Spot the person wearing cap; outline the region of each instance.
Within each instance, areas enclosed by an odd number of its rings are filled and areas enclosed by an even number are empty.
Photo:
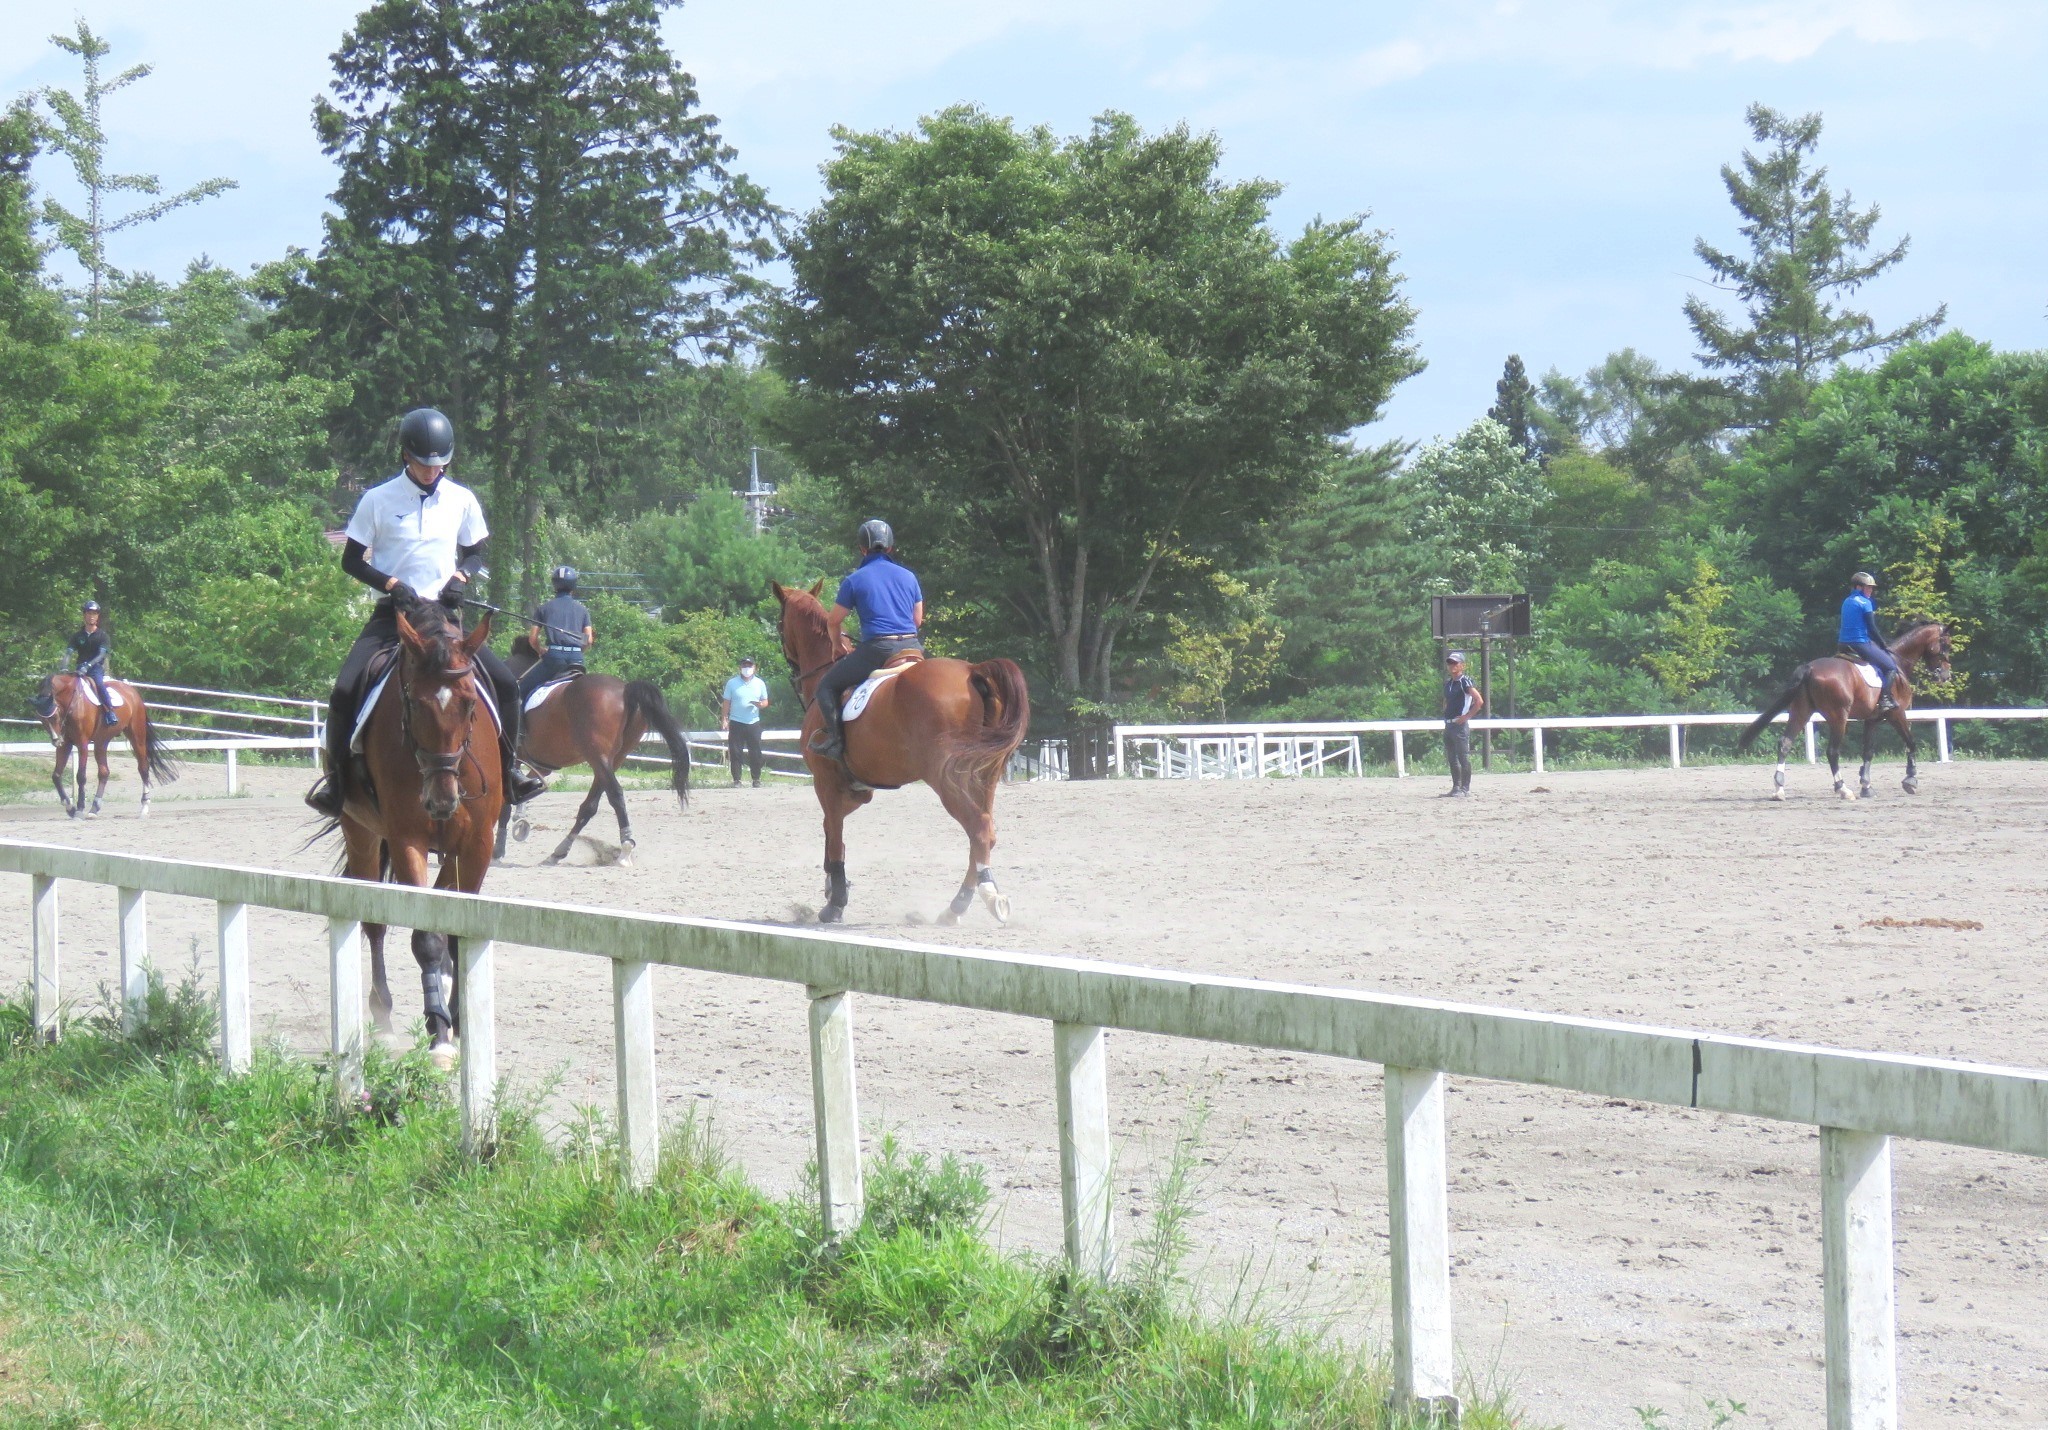
[[[823,724],[812,740],[812,749],[845,763],[841,702],[846,694],[896,657],[921,648],[920,630],[926,610],[918,577],[897,561],[893,531],[888,522],[873,518],[858,527],[856,544],[860,559],[858,566],[842,580],[827,618],[830,634],[835,644],[849,615],[859,614],[862,642],[833,666],[820,681],[813,697]]]
[[[1838,643],[1855,651],[1881,673],[1877,711],[1881,714],[1897,708],[1891,693],[1891,682],[1900,669],[1880,629],[1874,599],[1876,585],[1874,577],[1864,570],[1852,574],[1850,593],[1842,604],[1838,636]]]
[[[519,678],[519,691],[522,702],[545,683],[584,668],[588,648],[595,642],[589,609],[575,596],[579,574],[573,567],[562,565],[553,568],[551,581],[555,595],[536,609],[528,631],[528,643],[538,658]]]
[[[1446,677],[1443,684],[1446,758],[1453,784],[1444,797],[1469,798],[1472,771],[1470,761],[1469,720],[1485,708],[1484,698],[1466,672],[1464,652],[1453,650],[1446,654]]]
[[[90,683],[98,697],[101,709],[112,719],[114,710],[106,685],[106,669],[110,646],[109,636],[101,626],[102,616],[101,608],[97,600],[87,600],[82,607],[82,627],[67,641],[65,667]]]
[[[752,787],[760,788],[763,762],[762,743],[762,714],[770,705],[766,683],[757,676],[755,659],[749,656],[741,658],[737,673],[725,683],[721,700],[721,728],[727,733],[729,761],[733,787],[740,788],[743,759],[750,764]]]

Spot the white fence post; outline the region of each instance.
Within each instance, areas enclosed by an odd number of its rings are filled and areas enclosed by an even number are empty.
[[[238,781],[237,750],[231,746],[225,750],[226,793],[230,798],[238,794]]]
[[[1389,1066],[1384,1068],[1392,1271],[1391,1286],[1395,1396],[1402,1402],[1455,1411],[1450,1303],[1444,1084],[1442,1072]]]
[[[330,1038],[334,1098],[337,1111],[345,1113],[356,1108],[364,1092],[364,1006],[361,958],[361,922],[339,917],[329,918]]]
[[[1813,720],[1810,716],[1804,727],[1804,737],[1806,761],[1810,764],[1816,764],[1818,755],[1815,728]]]
[[[250,993],[248,979],[248,915],[246,903],[216,901],[219,969],[220,1055],[223,1068],[232,1074],[248,1070],[252,1050]]]
[[[32,874],[32,1021],[37,1037],[54,1042],[59,1034],[59,907],[55,877]]]
[[[1674,724],[1669,727],[1670,767],[1676,769],[1681,768],[1681,726]]]
[[[142,889],[121,887],[117,891],[119,970],[119,985],[121,993],[121,1021],[124,1031],[132,1032],[140,1025],[148,994],[148,975],[146,893]]]
[[[1101,1027],[1054,1021],[1054,1041],[1065,1251],[1070,1266],[1079,1276],[1106,1282],[1114,1276],[1116,1259],[1112,1210],[1112,1160],[1107,1103],[1105,1039]]]
[[[1951,757],[1950,750],[1949,721],[1945,718],[1937,718],[1935,722],[1938,757],[1938,762],[1944,763],[1949,762]]]
[[[1531,728],[1532,743],[1533,773],[1539,775],[1544,774],[1544,748],[1543,727],[1538,725]]]
[[[614,958],[612,964],[619,1149],[622,1175],[629,1188],[640,1189],[652,1184],[658,1167],[659,1127],[656,1082],[652,963]]]
[[[1825,1127],[1821,1129],[1823,1214],[1822,1218],[1828,1430],[1897,1430],[1897,1417],[1892,1209],[1891,1138],[1885,1135]]]
[[[836,1238],[858,1227],[864,1208],[850,995],[842,990],[809,988],[809,1028],[820,1205],[826,1236]]]
[[[467,938],[460,940],[458,1007],[460,1047],[459,1072],[461,1112],[461,1149],[467,1156],[482,1158],[494,1150],[497,1133],[497,1082],[495,1029],[495,940]]]
[[[1392,732],[1394,765],[1397,778],[1405,778],[1407,773],[1406,768],[1404,734],[1402,730],[1397,729]]]

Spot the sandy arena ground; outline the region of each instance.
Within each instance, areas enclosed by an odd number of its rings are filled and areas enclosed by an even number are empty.
[[[1795,766],[1793,801],[1768,803],[1769,767],[1480,777],[1471,802],[1439,801],[1440,780],[1047,784],[1006,788],[997,865],[1016,910],[1006,930],[977,909],[959,930],[926,926],[958,883],[965,843],[926,790],[882,795],[850,825],[854,930],[1994,1062],[2041,1065],[2047,1006],[2037,951],[2048,939],[2048,765],[1930,765],[1913,800],[1884,765],[1876,799],[1848,807],[1824,796],[1824,774]],[[1636,1406],[1662,1406],[1672,1426],[1704,1425],[1706,1396],[1747,1402],[1745,1425],[1816,1426],[1823,1403],[1817,1136],[1810,1129],[1465,1080],[1451,1087],[1452,1213],[1460,1357],[1477,1385],[1508,1387],[1539,1423],[1633,1428]],[[1196,1100],[1208,1103],[1194,1271],[1213,1296],[1331,1320],[1348,1335],[1383,1335],[1386,1233],[1379,1077],[1372,1067],[1113,1033],[1111,1061],[1124,1223],[1135,1236],[1175,1130]],[[1896,1156],[1903,1420],[1916,1425],[2048,1424],[2048,1166],[2021,1158],[1902,1142]],[[1006,1243],[1058,1252],[1057,1158],[1048,1029],[1025,1021],[867,999],[856,1014],[864,1115],[921,1151],[958,1153],[987,1167]],[[635,793],[638,867],[539,867],[577,796],[548,795],[533,839],[492,875],[489,892],[767,922],[806,916],[820,899],[818,818],[807,788],[729,791],[720,779],[684,816],[664,794]],[[709,1112],[726,1146],[766,1185],[792,1186],[808,1153],[810,1105],[802,989],[658,969],[661,1086],[668,1116]],[[303,771],[254,771],[244,798],[218,799],[221,771],[201,766],[139,822],[130,773],[103,820],[68,824],[49,806],[0,810],[4,836],[322,872],[332,852],[301,852]],[[609,976],[599,961],[511,948],[500,953],[501,1066],[534,1083],[558,1072],[561,1098],[610,1105]],[[257,1021],[296,1046],[324,1043],[324,926],[252,910]],[[113,975],[112,893],[64,888],[65,992],[82,997]],[[167,970],[212,958],[209,907],[154,898],[151,948]],[[28,978],[25,880],[0,937],[0,981]],[[418,978],[401,942],[392,971],[401,1017],[418,1017]],[[1984,930],[1868,927],[1882,917],[1976,919]]]

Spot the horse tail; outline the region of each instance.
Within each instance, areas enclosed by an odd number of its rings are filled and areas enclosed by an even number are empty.
[[[671,756],[673,786],[683,807],[688,808],[690,758],[686,736],[676,723],[659,688],[645,680],[629,682],[625,690],[625,707],[628,720],[638,716],[660,734]]]
[[[1787,688],[1752,722],[1746,727],[1738,741],[1738,751],[1747,752],[1762,732],[1781,714],[1785,712],[1803,691],[1811,669],[1811,662],[1797,667]]]
[[[980,698],[981,727],[958,737],[947,762],[970,782],[999,779],[1014,751],[1021,745],[1028,731],[1030,710],[1028,690],[1021,668],[1012,660],[1000,658],[974,664],[969,673],[969,684]]]
[[[138,700],[131,722],[134,742],[152,783],[166,783],[177,780],[182,771],[182,765],[165,746],[155,730],[147,709]]]

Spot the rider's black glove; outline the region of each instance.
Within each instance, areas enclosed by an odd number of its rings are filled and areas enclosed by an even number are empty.
[[[387,593],[396,605],[404,607],[416,604],[420,601],[419,593],[407,583],[398,580],[389,589]]]
[[[465,582],[452,580],[443,586],[438,594],[438,599],[443,606],[453,612],[460,609],[464,600]]]

